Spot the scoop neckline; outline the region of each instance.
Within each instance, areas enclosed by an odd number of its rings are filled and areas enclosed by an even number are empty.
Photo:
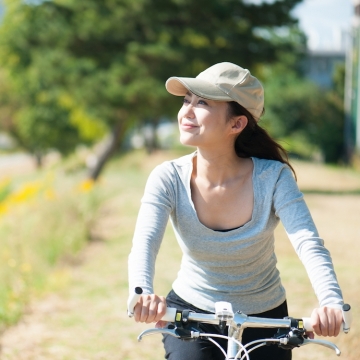
[[[258,201],[257,200],[257,194],[256,187],[257,189],[256,178],[256,158],[252,157],[248,157],[253,161],[252,179],[253,189],[253,209],[251,219],[238,227],[236,227],[227,231],[223,231],[209,228],[201,222],[199,218],[194,204],[191,195],[191,177],[193,169],[193,160],[197,155],[197,151],[195,151],[190,158],[190,166],[191,168],[188,175],[187,184],[187,192],[189,201],[192,209],[195,215],[197,222],[205,229],[210,232],[219,234],[219,235],[223,234],[227,234],[238,231],[242,230],[248,227],[253,223],[256,216],[257,206]]]

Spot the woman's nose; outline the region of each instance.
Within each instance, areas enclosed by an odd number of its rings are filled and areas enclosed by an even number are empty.
[[[192,118],[194,117],[194,107],[191,103],[187,103],[189,104],[183,105],[182,110],[182,115],[183,117]]]

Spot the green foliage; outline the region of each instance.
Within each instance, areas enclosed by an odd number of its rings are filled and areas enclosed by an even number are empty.
[[[195,75],[206,67],[220,61],[232,61],[246,67],[253,68],[263,61],[272,62],[285,53],[298,53],[302,48],[304,42],[301,36],[295,36],[296,30],[289,32],[288,28],[296,28],[296,21],[290,16],[290,10],[302,0],[285,0],[257,5],[235,0],[201,0],[197,1],[183,0],[65,0],[37,1],[5,0],[6,10],[0,32],[0,65],[8,70],[13,90],[11,100],[12,109],[16,115],[12,120],[14,133],[23,146],[34,152],[43,152],[52,147],[64,153],[70,152],[78,142],[92,142],[122,122],[120,138],[134,122],[144,119],[156,119],[168,114],[174,114],[178,107],[176,99],[168,96],[164,88],[164,81],[171,75]],[[64,105],[64,98],[73,100]]]
[[[8,196],[11,191],[11,186],[10,181],[6,180],[1,182],[0,183],[0,203]]]
[[[318,144],[323,154],[325,163],[336,163],[343,160],[344,148],[344,118],[343,97],[340,97],[338,93],[333,90],[325,92],[325,93],[320,90],[318,92],[318,103],[315,98],[311,104],[313,113],[312,131],[309,131],[309,137],[313,144]]]
[[[15,119],[15,124],[19,135],[23,142],[26,142],[26,148],[33,153],[45,153],[49,149],[55,148],[64,154],[73,150],[79,139],[74,128],[68,121],[68,114],[57,107],[56,100],[46,99],[35,103],[36,106],[22,106],[16,115]]]
[[[83,141],[94,141],[106,135],[107,129],[103,121],[91,115],[85,111],[83,107],[81,107],[68,94],[64,94],[59,100],[60,106],[68,111],[67,116],[68,114],[70,124],[74,126],[78,129],[80,136]]]
[[[278,139],[287,139],[287,147],[290,152],[303,156],[308,157],[310,148],[320,150],[326,162],[337,162],[341,160],[343,155],[343,131],[344,121],[343,98],[344,70],[339,68],[334,84],[334,89],[326,90],[320,88],[310,81],[306,80],[297,73],[289,68],[283,66],[283,64],[279,64],[273,67],[269,67],[262,72],[266,75],[265,85],[267,92],[265,108],[266,106],[265,124],[270,133]],[[289,137],[293,138],[289,144]]]

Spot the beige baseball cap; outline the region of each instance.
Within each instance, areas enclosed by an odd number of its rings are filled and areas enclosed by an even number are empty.
[[[196,78],[178,77],[170,77],[166,82],[166,88],[169,93],[178,96],[185,96],[188,91],[200,97],[207,99],[221,101],[235,101],[245,108],[258,120],[262,114],[264,106],[264,90],[258,79],[250,74],[250,71],[232,63],[228,62],[222,62],[212,66],[200,73]]]

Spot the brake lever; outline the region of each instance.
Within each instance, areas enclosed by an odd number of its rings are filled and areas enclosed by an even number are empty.
[[[325,340],[309,339],[304,339],[304,340],[301,346],[309,344],[314,344],[321,345],[325,347],[329,348],[335,351],[337,356],[340,356],[341,352],[339,348],[333,343]]]
[[[147,336],[157,334],[163,334],[170,335],[177,338],[180,338],[180,335],[176,332],[176,328],[172,329],[164,328],[151,328],[153,329],[148,329],[143,331],[137,338],[139,342],[141,341],[144,336]]]

